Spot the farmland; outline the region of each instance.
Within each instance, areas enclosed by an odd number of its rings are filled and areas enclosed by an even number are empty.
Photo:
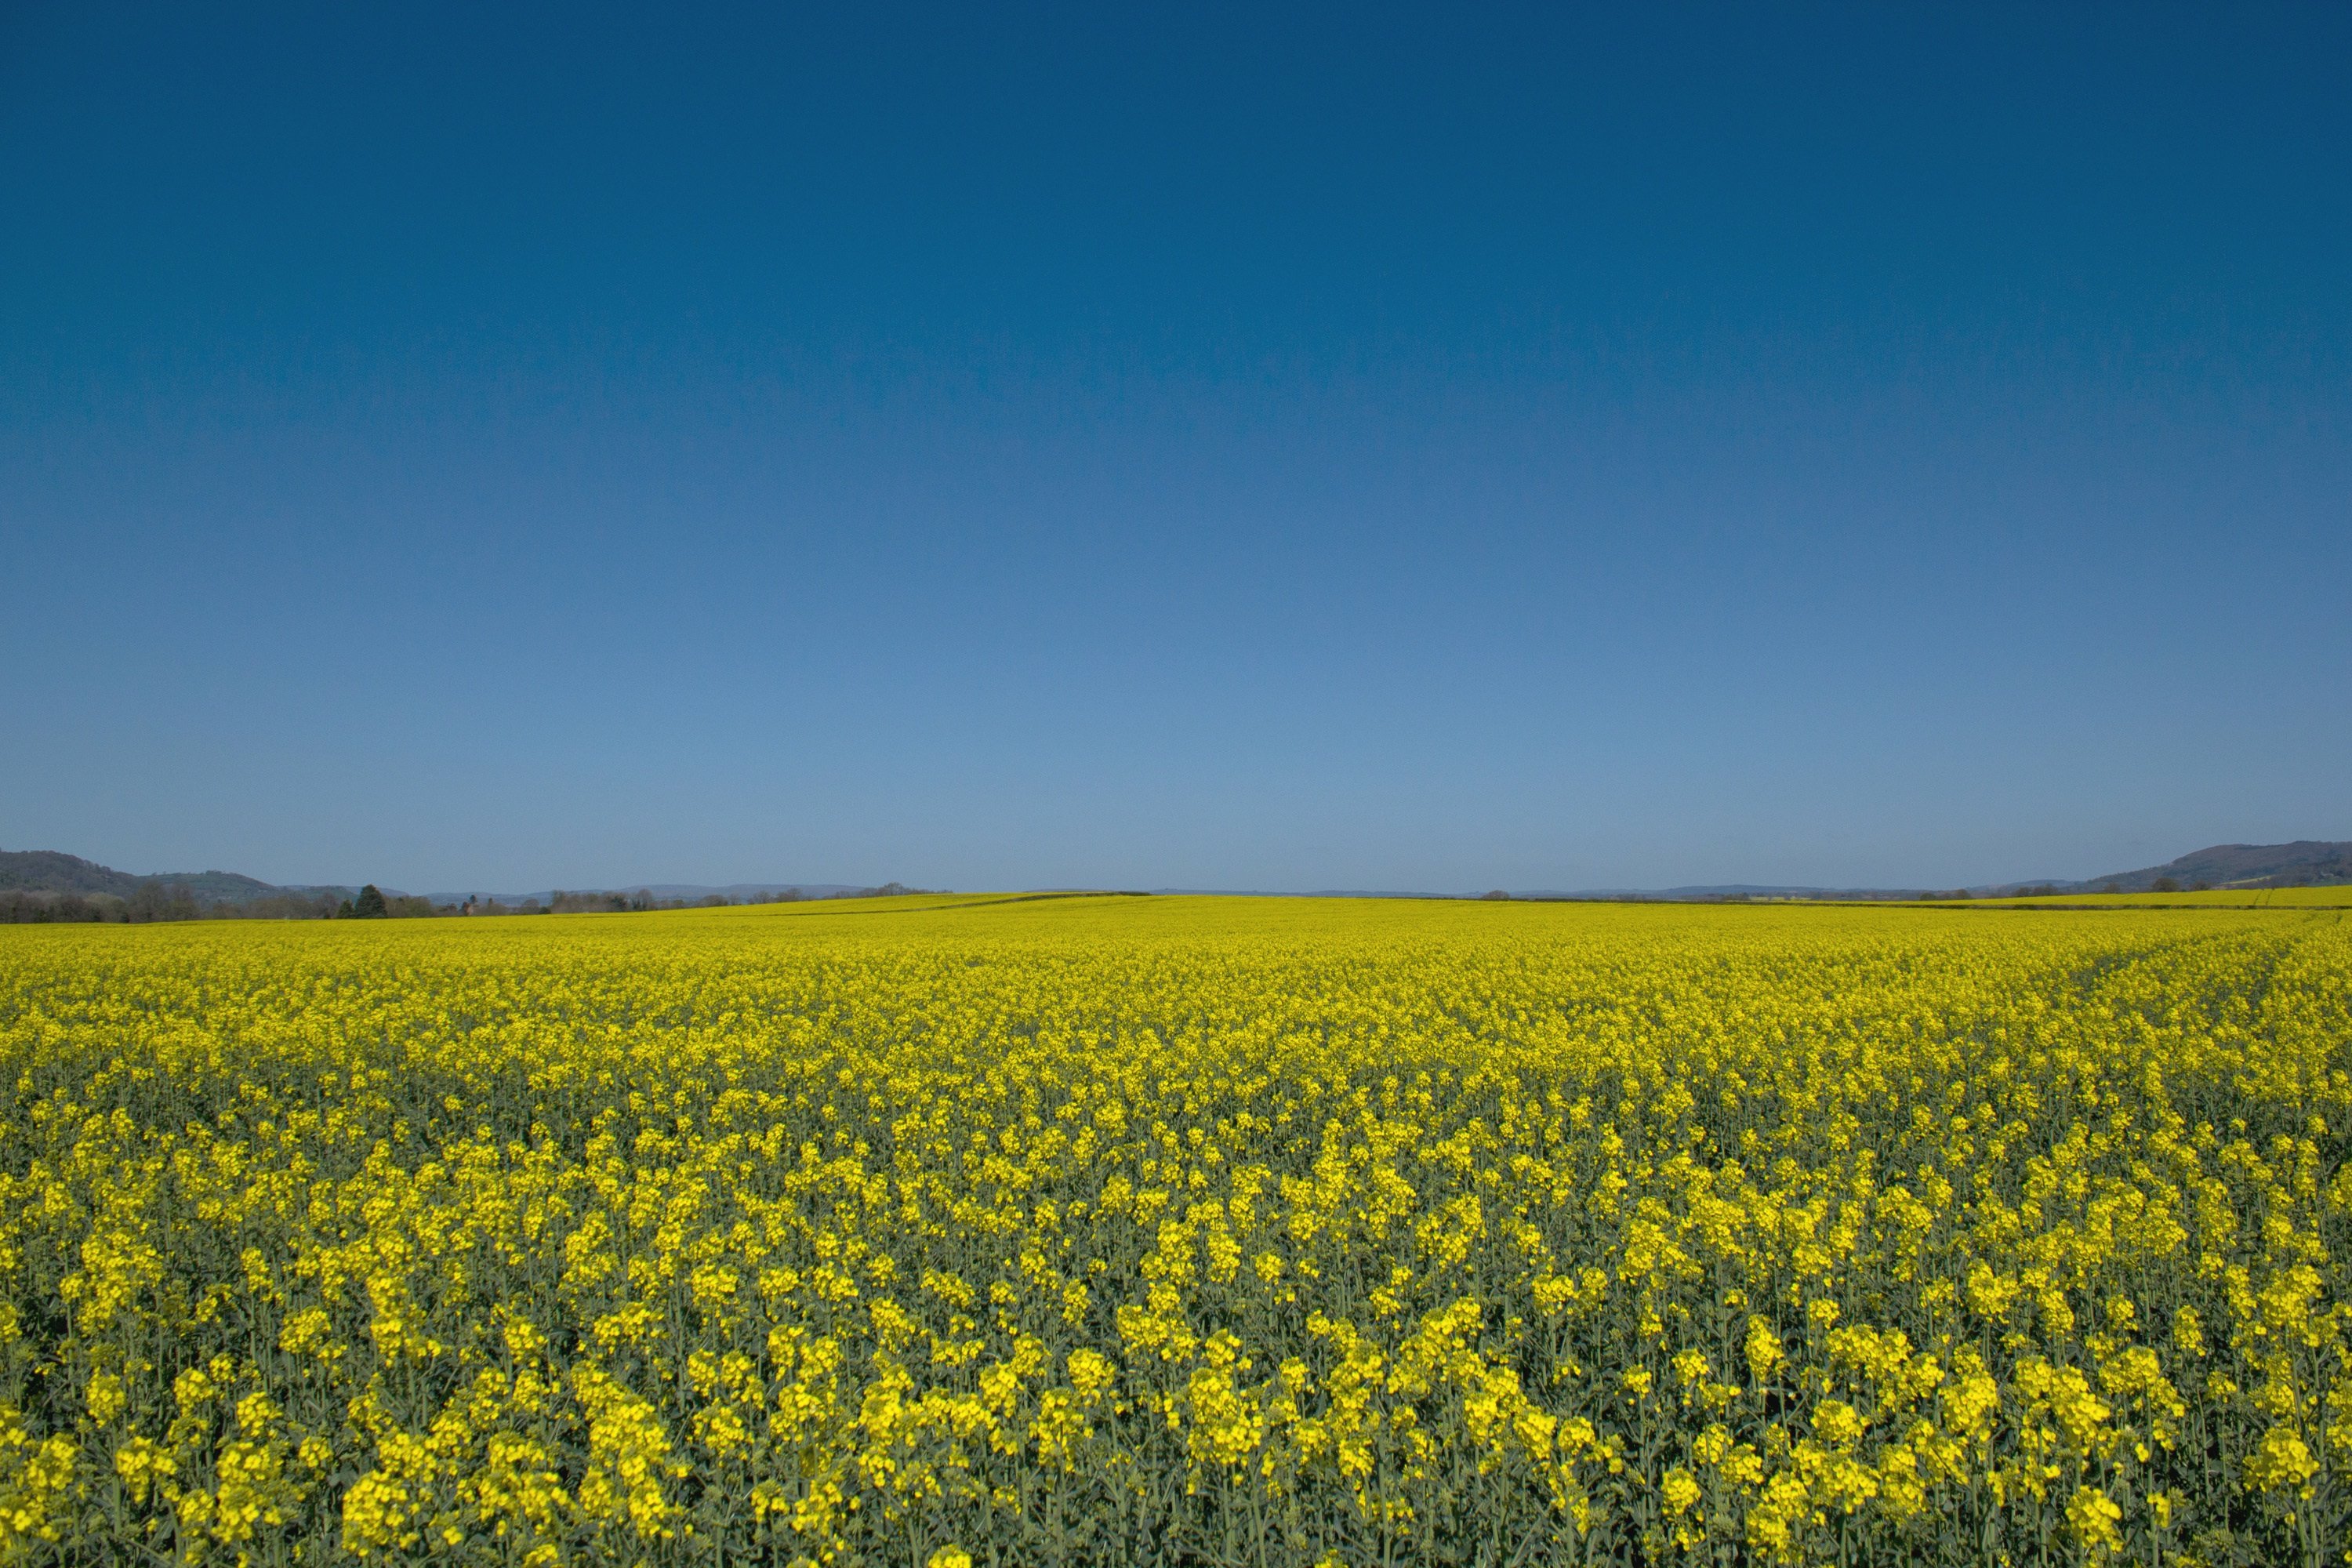
[[[54,1562],[1111,1563],[2337,1562],[2352,1521],[2352,929],[2334,909],[1664,907],[1182,899],[929,900],[648,914],[351,924],[5,928],[0,943],[0,1559]]]

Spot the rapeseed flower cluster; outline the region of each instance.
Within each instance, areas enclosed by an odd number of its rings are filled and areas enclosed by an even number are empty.
[[[0,1562],[1027,1563],[2326,1563],[2352,1560],[2352,935],[2332,911],[1896,910],[1077,900],[956,906],[941,900],[467,922],[0,928]]]

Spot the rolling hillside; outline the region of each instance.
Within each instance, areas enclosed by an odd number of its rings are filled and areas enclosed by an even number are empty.
[[[2251,888],[2352,883],[2352,841],[2300,840],[2280,845],[2219,845],[2191,852],[2166,864],[2096,879],[2076,885],[2079,889],[2114,888],[2122,891],[2147,891],[2159,879],[2169,878],[2184,889],[2206,883],[2215,888]]]
[[[215,870],[142,876],[121,871],[74,856],[54,851],[0,851],[0,891],[68,893],[129,898],[144,884],[184,885],[200,900],[209,903],[241,903],[289,891],[243,875]]]

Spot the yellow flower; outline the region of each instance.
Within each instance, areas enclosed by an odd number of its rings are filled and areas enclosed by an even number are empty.
[[[2124,1542],[2116,1525],[2122,1517],[2120,1509],[2103,1490],[2086,1485],[2079,1487],[2066,1505],[2066,1518],[2079,1545],[2096,1561],[2123,1549]]]
[[[2274,1426],[2266,1431],[2255,1452],[2246,1459],[2245,1468],[2248,1483],[2259,1491],[2293,1493],[2306,1500],[2313,1495],[2310,1482],[2319,1470],[2318,1462],[2300,1435],[2286,1426]]]

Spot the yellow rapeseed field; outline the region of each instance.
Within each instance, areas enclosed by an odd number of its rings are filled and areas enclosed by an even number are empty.
[[[28,1562],[1024,1563],[2337,1563],[2352,1526],[2352,1371],[2346,1350],[2352,1234],[2352,929],[2336,910],[1674,907],[1098,899],[907,901],[494,921],[0,929],[0,1559]]]

